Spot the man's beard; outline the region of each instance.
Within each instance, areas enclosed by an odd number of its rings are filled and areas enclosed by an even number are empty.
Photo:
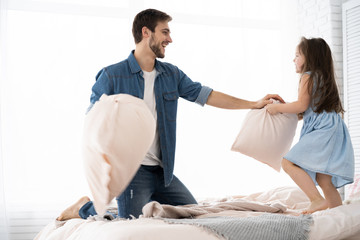
[[[158,58],[163,58],[166,56],[161,52],[161,48],[160,43],[158,44],[155,43],[155,40],[153,36],[151,36],[151,40],[149,44],[149,46],[153,52],[156,56]]]

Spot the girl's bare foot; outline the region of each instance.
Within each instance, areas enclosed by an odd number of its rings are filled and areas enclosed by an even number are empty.
[[[317,211],[324,210],[328,208],[328,204],[326,200],[327,199],[321,199],[313,201],[312,200],[310,207],[302,212],[302,214],[311,214]]]
[[[79,211],[82,206],[86,203],[90,201],[90,199],[86,196],[85,196],[81,198],[75,203],[63,211],[60,215],[56,220],[61,221],[63,221],[74,218],[81,218],[79,215]]]

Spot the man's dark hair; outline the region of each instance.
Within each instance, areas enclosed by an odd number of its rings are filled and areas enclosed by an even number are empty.
[[[172,20],[172,17],[165,13],[155,9],[146,9],[137,14],[134,19],[133,24],[132,31],[135,43],[139,43],[142,39],[142,29],[143,27],[147,27],[149,29],[153,32],[155,31],[155,27],[157,26],[158,22],[168,22]]]

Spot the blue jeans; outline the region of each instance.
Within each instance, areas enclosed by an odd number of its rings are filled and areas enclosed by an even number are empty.
[[[137,218],[142,214],[142,209],[144,205],[151,201],[156,201],[162,204],[177,205],[195,204],[197,203],[194,197],[181,181],[175,176],[169,186],[165,187],[163,168],[159,166],[148,166],[142,165],[124,192],[116,198],[118,206],[118,216],[121,218],[130,218],[131,215]],[[83,206],[79,211],[81,218],[85,219],[91,215],[97,215],[93,203],[90,201]]]

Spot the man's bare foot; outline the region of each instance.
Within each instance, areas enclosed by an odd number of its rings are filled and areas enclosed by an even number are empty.
[[[74,218],[81,218],[79,215],[79,211],[82,206],[86,203],[90,201],[90,199],[86,196],[85,196],[81,198],[75,203],[63,211],[60,215],[56,220],[61,221],[63,221]]]
[[[302,212],[302,214],[311,214],[317,211],[324,210],[328,208],[328,201],[327,203],[326,199],[318,199],[320,200],[312,201],[310,207]]]

